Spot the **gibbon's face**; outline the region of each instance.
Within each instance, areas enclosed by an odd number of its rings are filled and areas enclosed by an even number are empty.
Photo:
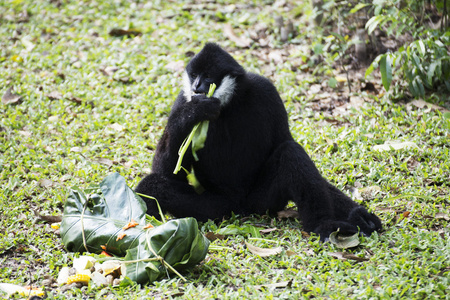
[[[183,75],[184,95],[187,101],[191,101],[192,97],[199,94],[207,95],[210,85],[214,83],[217,87],[212,97],[218,98],[221,102],[222,106],[226,105],[231,99],[235,91],[236,85],[236,77],[245,73],[242,67],[226,52],[216,45],[212,44],[208,44],[189,62]]]
[[[221,101],[221,105],[224,106],[230,101],[235,89],[236,84],[235,79],[228,75],[225,76],[221,79],[215,80],[210,77],[206,74],[189,74],[186,70],[183,76],[184,94],[187,101],[191,101],[192,97],[199,94],[207,94],[212,83],[215,83],[217,87],[213,95],[213,97],[217,98]]]

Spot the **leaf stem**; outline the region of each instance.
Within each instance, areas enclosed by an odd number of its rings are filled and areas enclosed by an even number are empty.
[[[166,223],[166,221],[164,217],[164,215],[157,199],[154,197],[147,195],[139,193],[135,193],[138,195],[142,197],[148,198],[156,201],[156,202],[161,219],[162,222],[165,223]]]

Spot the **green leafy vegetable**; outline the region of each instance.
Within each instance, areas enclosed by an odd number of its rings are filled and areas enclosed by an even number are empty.
[[[75,252],[90,252],[99,253],[103,250],[118,256],[125,256],[123,263],[125,267],[121,271],[130,279],[142,284],[154,281],[166,274],[169,270],[178,274],[177,270],[192,267],[204,259],[208,250],[209,242],[199,231],[197,222],[194,218],[175,219],[163,224],[151,217],[145,216],[146,204],[126,184],[124,178],[115,172],[103,180],[98,187],[90,189],[94,194],[86,194],[78,188],[73,188],[66,202],[61,227],[61,237],[67,250]],[[133,219],[139,225],[124,230],[123,228]],[[146,219],[150,219],[155,227],[145,229]],[[118,238],[124,234],[123,238]]]
[[[209,121],[202,121],[194,126],[188,137],[184,140],[178,152],[179,156],[175,169],[173,173],[176,174],[183,168],[187,175],[187,179],[190,185],[192,185],[197,193],[200,194],[205,190],[195,176],[193,167],[190,172],[181,166],[183,158],[190,144],[192,143],[192,148],[191,146],[193,156],[196,161],[199,160],[196,152],[204,147],[204,143],[205,143],[209,126]],[[216,88],[215,83],[211,84],[208,92],[207,97],[212,97]]]

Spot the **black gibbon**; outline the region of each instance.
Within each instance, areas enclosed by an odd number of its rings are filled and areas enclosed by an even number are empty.
[[[158,200],[162,210],[176,217],[193,217],[200,221],[230,216],[232,212],[241,215],[275,213],[284,209],[289,200],[295,201],[305,231],[317,233],[324,241],[333,230],[351,234],[358,232],[368,235],[382,227],[379,218],[351,199],[323,178],[306,152],[292,137],[289,129],[287,112],[275,87],[267,78],[245,71],[229,54],[216,44],[208,43],[187,65],[183,80],[184,87],[175,101],[162,137],[158,144],[152,166],[152,172],[141,181],[136,188],[136,192],[152,196]],[[184,171],[174,174],[180,146],[196,124],[209,119],[209,127],[204,148],[197,151],[198,161],[194,159],[191,151],[187,151],[181,165],[188,170],[193,169],[196,177],[206,191],[199,194],[189,185]],[[155,201],[145,198],[149,215],[159,216]],[[206,96],[211,83],[216,83],[217,88],[211,98]]]

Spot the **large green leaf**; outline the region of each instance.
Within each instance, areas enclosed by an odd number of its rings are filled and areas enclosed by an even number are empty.
[[[160,260],[155,258],[161,257],[168,264],[177,270],[189,268],[194,266],[204,259],[208,250],[209,242],[203,235],[198,232],[198,225],[195,219],[191,218],[186,218],[182,219],[174,219],[148,232],[141,243],[136,247],[128,250],[125,259],[125,274],[131,279],[139,283],[153,282],[167,273],[167,266]],[[140,257],[149,258],[138,261],[135,259]]]
[[[101,245],[107,246],[107,251],[116,255],[123,256],[129,248],[137,246],[139,242],[139,238],[143,233],[142,228],[145,224],[145,219],[146,205],[126,184],[125,179],[117,173],[114,173],[105,178],[97,188],[92,188],[92,194],[86,194],[76,187],[72,188],[71,192],[65,204],[63,218],[61,226],[61,235],[63,243],[67,250],[74,252],[83,252],[87,250],[90,252],[98,253],[102,251]],[[123,239],[116,241],[118,235],[122,232],[122,228],[133,219],[142,226],[131,228],[126,231],[126,235]],[[87,249],[85,249],[83,241],[83,227],[86,243]]]
[[[85,252],[87,247],[88,252],[101,253],[103,245],[108,252],[120,256],[125,256],[123,273],[131,279],[142,284],[151,282],[167,274],[167,269],[174,271],[192,267],[204,259],[208,250],[209,242],[199,231],[197,222],[194,218],[175,219],[161,225],[157,220],[145,215],[146,207],[144,201],[127,186],[123,177],[116,173],[110,175],[96,187],[89,190],[97,193],[87,194],[77,188],[73,188],[65,204],[63,219],[61,226],[61,237],[67,250],[75,252]],[[139,225],[125,230],[122,228],[132,220],[136,221]],[[144,229],[146,219],[153,219],[151,223],[157,227]],[[122,233],[127,234],[121,239],[116,239]]]

